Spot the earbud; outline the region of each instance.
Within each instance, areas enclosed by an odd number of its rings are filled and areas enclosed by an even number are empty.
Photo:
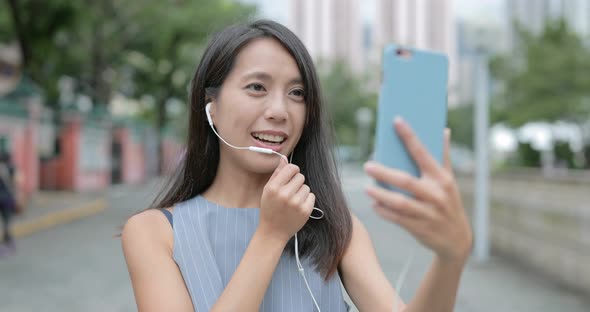
[[[208,121],[211,127],[212,125],[213,127],[213,122],[210,114],[211,102],[207,103],[205,110]]]

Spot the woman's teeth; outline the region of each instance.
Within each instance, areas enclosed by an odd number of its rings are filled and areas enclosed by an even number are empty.
[[[270,135],[264,134],[259,134],[255,133],[253,134],[252,134],[255,138],[266,142],[269,143],[274,143],[279,144],[283,142],[285,137],[281,136]]]

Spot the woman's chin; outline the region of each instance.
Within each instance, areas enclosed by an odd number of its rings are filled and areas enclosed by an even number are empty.
[[[249,170],[256,174],[272,174],[278,166],[280,159],[281,158],[277,155],[259,154],[254,156],[256,157],[249,159],[251,160],[248,164]]]

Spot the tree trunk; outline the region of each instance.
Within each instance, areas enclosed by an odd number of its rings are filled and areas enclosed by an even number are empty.
[[[18,42],[21,50],[22,60],[22,64],[23,68],[27,69],[30,62],[31,52],[30,47],[30,43],[27,35],[27,31],[23,24],[20,7],[18,5],[18,0],[7,0],[8,4],[10,8],[10,12],[13,20],[13,23],[17,37]]]
[[[166,125],[167,121],[167,114],[166,105],[167,101],[171,96],[170,92],[165,92],[161,98],[157,102],[157,121],[156,119],[157,136],[158,144],[157,142],[159,156],[158,167],[158,174],[161,175],[164,173],[164,161],[163,130]],[[171,60],[175,59],[172,54],[176,53],[177,47],[181,41],[181,36],[179,33],[175,33],[168,50],[169,59]],[[169,84],[172,78],[172,74],[174,73],[177,68],[177,64],[174,64],[168,73],[164,77],[161,83],[164,85]]]
[[[105,37],[102,26],[103,20],[97,17],[105,15],[106,11],[105,2],[95,3],[96,17],[92,27],[92,35],[93,39],[91,45],[92,45],[91,52],[91,73],[90,84],[92,89],[91,94],[94,103],[107,106],[110,99],[110,87],[108,83],[105,79],[104,74],[106,67],[104,46]]]
[[[590,169],[590,120],[584,122],[577,122],[576,124],[580,130],[582,145],[581,156],[583,163],[582,167],[585,169]]]
[[[163,137],[163,133],[167,118],[166,113],[166,103],[167,99],[164,97],[157,102],[157,118],[156,123],[157,133],[158,167],[158,175],[164,175],[164,154]]]

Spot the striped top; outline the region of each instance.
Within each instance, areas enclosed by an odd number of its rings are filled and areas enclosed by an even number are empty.
[[[180,269],[191,298],[195,311],[209,311],[222,293],[235,271],[258,225],[259,208],[226,208],[210,202],[200,195],[190,200],[177,204],[174,209],[174,243],[173,256]],[[260,307],[260,311],[314,311],[315,307],[304,281],[297,268],[295,258],[287,252],[283,252]],[[307,258],[300,259],[312,291],[322,311],[346,311],[350,308],[343,298],[340,276],[336,272],[326,283]]]

